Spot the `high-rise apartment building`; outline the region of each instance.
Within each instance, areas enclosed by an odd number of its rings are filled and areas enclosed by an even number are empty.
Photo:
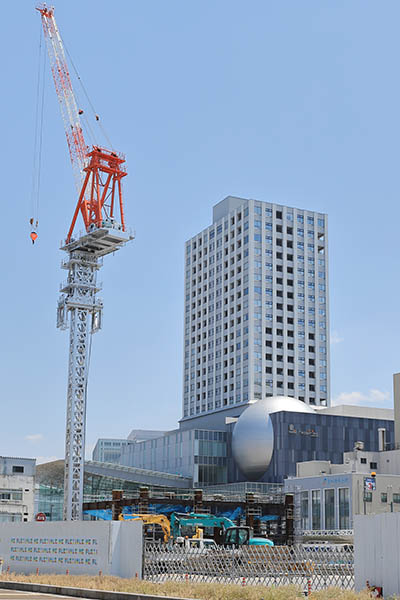
[[[325,214],[265,202],[228,196],[213,208],[213,224],[186,242],[185,271],[184,370],[183,393],[183,420],[254,402],[266,396],[277,395],[292,396],[312,405],[329,405],[329,321],[327,219]]]

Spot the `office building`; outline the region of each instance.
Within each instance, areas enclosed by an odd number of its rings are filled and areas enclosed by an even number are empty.
[[[124,449],[128,446],[140,442],[153,439],[161,436],[166,432],[159,430],[151,430],[133,429],[127,439],[99,438],[97,441],[92,453],[92,460],[98,462],[102,462],[120,464],[121,460],[121,455]]]
[[[27,458],[0,457],[0,522],[24,522],[33,520],[34,516],[34,483],[36,460]]]
[[[125,439],[100,438],[97,441],[92,453],[92,458],[94,461],[119,464],[121,455],[122,449],[129,444],[129,440]]]
[[[232,409],[238,414],[237,409],[268,396],[283,395],[297,398],[310,405],[329,406],[329,326],[327,216],[320,213],[263,202],[228,196],[213,208],[213,224],[186,242],[185,273],[183,416],[180,427],[189,428],[191,419]]]
[[[296,463],[315,460],[343,463],[343,453],[352,451],[357,441],[363,441],[365,452],[379,452],[379,431],[385,431],[386,443],[394,443],[394,429],[393,410],[368,407],[343,406],[316,410],[300,401],[283,397],[265,398],[247,407],[238,419],[230,418],[223,428],[211,430],[197,428],[187,430],[183,429],[166,432],[163,436],[125,447],[121,456],[121,465],[182,475],[192,480],[194,488],[220,484],[251,481],[282,484],[286,477],[296,477]]]

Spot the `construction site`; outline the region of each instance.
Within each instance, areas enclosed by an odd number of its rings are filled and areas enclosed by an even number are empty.
[[[176,427],[137,429],[113,438],[112,415],[121,412],[125,428],[142,426],[138,414],[146,400],[145,392],[129,415],[120,409],[118,396],[107,396],[110,437],[101,437],[92,445],[92,460],[88,459],[87,427],[93,335],[105,327],[99,272],[112,257],[135,251],[136,234],[126,218],[124,182],[128,172],[125,154],[112,143],[56,22],[56,8],[45,3],[35,6],[41,27],[34,132],[34,153],[29,234],[31,250],[35,251],[41,244],[40,196],[44,176],[43,133],[47,116],[44,103],[46,78],[50,73],[61,115],[75,189],[70,220],[64,224],[61,245],[63,275],[56,310],[56,328],[68,333],[64,458],[40,460],[0,456],[0,579],[35,574],[121,578],[161,585],[193,583],[276,588],[290,585],[304,596],[333,587],[341,592],[364,588],[382,598],[382,585],[356,580],[355,539],[360,539],[360,517],[400,512],[400,374],[393,375],[393,408],[333,403],[330,396],[330,348],[327,213],[228,194],[212,207],[212,222],[184,242],[184,266],[182,414]],[[104,379],[112,382],[120,350],[118,344],[108,349]],[[118,289],[110,286],[109,294],[124,295],[128,275],[121,269]],[[25,441],[41,441],[42,433],[25,435]],[[132,309],[130,320],[142,318]],[[165,401],[160,380],[160,404]],[[106,327],[114,327],[111,314]]]

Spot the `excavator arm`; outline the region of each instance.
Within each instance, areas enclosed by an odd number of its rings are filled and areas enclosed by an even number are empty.
[[[206,527],[218,527],[225,530],[234,526],[234,523],[229,519],[225,517],[219,517],[209,514],[187,513],[173,513],[171,516],[171,524],[172,534],[174,538],[178,537],[180,534],[181,527],[187,526]]]
[[[167,517],[163,515],[157,514],[120,514],[118,519],[123,521],[130,520],[139,520],[143,521],[144,525],[156,524],[160,526],[163,532],[164,536],[164,542],[167,543],[171,536],[171,529],[169,521]]]

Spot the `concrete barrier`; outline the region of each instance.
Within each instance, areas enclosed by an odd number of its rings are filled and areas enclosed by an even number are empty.
[[[86,598],[90,600],[179,600],[190,600],[190,599],[152,595],[131,593],[79,588],[66,587],[32,583],[18,582],[0,581],[0,589],[40,593],[66,596],[78,598]]]

